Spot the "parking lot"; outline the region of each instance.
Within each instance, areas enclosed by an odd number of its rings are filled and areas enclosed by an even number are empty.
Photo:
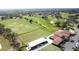
[[[72,37],[70,37],[70,41],[67,42],[64,44],[64,51],[73,51],[73,49],[78,41],[79,39],[79,29],[78,28],[75,28],[76,35]],[[71,41],[72,39],[73,41]],[[73,42],[74,41],[74,42]]]

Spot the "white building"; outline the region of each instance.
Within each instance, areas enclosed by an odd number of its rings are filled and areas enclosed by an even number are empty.
[[[43,37],[41,38],[40,38],[31,42],[28,43],[28,47],[26,47],[27,50],[31,51],[34,50],[32,51],[36,50],[35,51],[39,50],[44,47],[52,43],[53,41],[47,37]]]

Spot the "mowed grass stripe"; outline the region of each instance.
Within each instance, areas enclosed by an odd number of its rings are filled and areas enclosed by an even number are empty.
[[[14,32],[15,32],[19,34],[26,32],[27,32],[37,29],[39,27],[37,25],[31,24],[24,19],[14,19],[12,20],[7,20],[0,22],[3,24],[7,27],[12,29],[13,31]]]

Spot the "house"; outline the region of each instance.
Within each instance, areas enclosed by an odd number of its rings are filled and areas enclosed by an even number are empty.
[[[49,38],[53,40],[53,44],[58,45],[63,41],[69,38],[71,34],[75,34],[66,30],[59,30],[55,32],[53,36],[52,36]]]

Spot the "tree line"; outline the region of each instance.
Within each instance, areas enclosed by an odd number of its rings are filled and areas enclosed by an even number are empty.
[[[20,46],[20,41],[19,43],[16,37],[18,35],[10,30],[12,29],[7,28],[6,29],[4,25],[0,23],[0,36],[2,36],[10,42],[10,46],[11,44],[14,48],[18,49]]]

